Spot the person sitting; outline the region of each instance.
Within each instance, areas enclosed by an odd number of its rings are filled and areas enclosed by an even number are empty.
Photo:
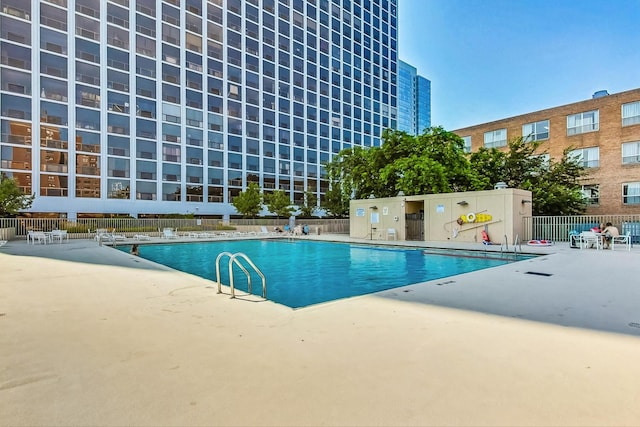
[[[619,231],[617,227],[613,226],[611,222],[607,222],[606,226],[602,232],[603,244],[603,248],[609,248],[610,245],[613,238],[614,237],[616,237],[620,235]]]
[[[303,226],[302,233],[305,235],[309,235],[309,226],[306,224]]]
[[[139,248],[137,244],[133,244],[131,247],[130,252],[132,255],[139,256]]]
[[[283,231],[280,227],[276,226],[275,228],[274,226],[274,231],[278,233],[282,233]]]
[[[284,232],[289,233],[290,233],[290,228],[289,224],[286,224],[284,227]]]

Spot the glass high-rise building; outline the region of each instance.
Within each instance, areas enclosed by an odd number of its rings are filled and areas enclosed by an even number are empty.
[[[399,61],[398,72],[398,130],[404,131],[412,135],[422,134],[425,129],[431,127],[431,82],[427,79],[417,74],[417,69],[404,61]]]
[[[235,213],[230,200],[254,181],[266,192],[283,188],[295,203],[301,203],[307,188],[321,196],[329,189],[323,164],[343,148],[380,146],[382,130],[397,127],[397,0],[40,0],[0,0],[0,171],[16,179],[24,192],[37,194],[31,211],[63,214],[73,217],[101,213],[153,214],[188,213],[226,217]]]

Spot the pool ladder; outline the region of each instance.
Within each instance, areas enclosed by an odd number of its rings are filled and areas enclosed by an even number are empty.
[[[216,268],[216,278],[218,285],[217,293],[222,293],[221,287],[222,285],[220,275],[220,260],[225,256],[229,256],[229,274],[231,298],[235,298],[235,291],[233,271],[233,264],[237,265],[245,274],[247,278],[249,295],[252,293],[251,274],[238,258],[242,259],[261,277],[262,283],[262,297],[266,299],[266,280],[264,275],[256,265],[250,260],[248,256],[240,252],[233,254],[229,252],[222,252],[217,256],[215,264]]]
[[[521,255],[522,253],[521,241],[518,234],[515,235],[513,246],[513,253],[516,258],[518,254],[518,251]],[[504,236],[504,241],[501,245],[501,254],[503,254],[509,251],[508,238],[506,234]]]

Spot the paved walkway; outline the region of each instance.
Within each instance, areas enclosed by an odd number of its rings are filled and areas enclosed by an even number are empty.
[[[274,303],[232,299],[217,293],[212,283],[88,241],[72,241],[59,245],[31,245],[15,240],[0,249],[0,425],[170,425],[174,426],[217,425],[474,425],[640,425],[640,248],[627,251],[576,250],[561,244],[547,248],[526,248],[546,255],[536,259],[293,311]],[[344,236],[312,236],[317,239],[352,240]]]

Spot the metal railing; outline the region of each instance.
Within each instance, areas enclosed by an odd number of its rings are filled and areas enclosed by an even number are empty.
[[[219,219],[169,219],[165,218],[149,219],[121,218],[91,218],[71,220],[64,218],[0,218],[0,235],[6,235],[9,240],[26,236],[29,230],[43,231],[66,230],[70,239],[81,239],[94,238],[96,229],[108,229],[129,237],[142,233],[157,237],[161,235],[161,230],[165,228],[173,228],[182,231],[197,231],[201,232],[212,231],[233,230],[237,228],[232,224],[225,224]]]
[[[259,230],[262,225],[272,229],[277,226],[281,228],[289,222],[289,218],[279,218],[233,219],[228,223],[218,219],[192,218],[149,218],[141,219],[125,218],[84,218],[72,220],[65,218],[0,218],[0,240],[9,240],[19,237],[24,238],[29,230],[51,231],[55,229],[67,231],[70,239],[84,239],[93,237],[93,232],[99,228],[115,229],[118,233],[131,237],[136,234],[144,233],[153,236],[160,236],[159,229],[172,228],[182,231],[216,231],[241,229],[246,230]],[[534,239],[568,242],[570,231],[582,232],[603,224],[611,223],[618,228],[621,234],[631,233],[632,243],[640,243],[640,214],[632,215],[593,215],[571,216],[546,216],[524,217],[520,241],[528,241]],[[349,234],[349,219],[296,219],[296,223],[308,225],[311,233]]]
[[[243,259],[260,277],[262,281],[262,297],[266,299],[266,279],[264,275],[261,271],[245,254],[240,252],[233,254],[229,252],[222,252],[217,257],[215,262],[216,274],[216,278],[218,285],[217,293],[222,293],[221,287],[220,260],[227,255],[229,258],[228,270],[230,285],[229,283],[230,288],[231,298],[235,298],[235,283],[233,273],[233,264],[237,265],[245,274],[247,278],[248,293],[252,295],[251,273],[246,268],[238,259],[239,258]]]
[[[0,218],[0,236],[4,236],[3,240],[9,240],[20,237],[25,237],[29,230],[40,231],[67,230],[70,239],[84,239],[94,237],[96,229],[115,229],[118,234],[122,234],[128,237],[142,233],[157,237],[161,234],[159,230],[166,228],[173,228],[181,231],[192,231],[199,232],[233,230],[257,231],[263,226],[267,226],[270,230],[277,226],[281,228],[288,223],[288,219],[265,218],[251,219],[235,219],[230,222],[224,222],[220,219],[190,218],[84,218],[72,220],[65,218]],[[308,225],[311,233],[349,234],[349,219],[301,219],[296,223]]]
[[[627,215],[587,215],[565,216],[546,216],[524,217],[523,230],[525,230],[522,240],[527,241],[533,239],[541,239],[559,242],[569,241],[569,233],[572,231],[580,232],[589,230],[602,224],[610,223],[618,228],[621,234],[631,233],[633,243],[640,243],[640,214],[631,214]],[[531,230],[531,235],[526,235],[528,230]]]

